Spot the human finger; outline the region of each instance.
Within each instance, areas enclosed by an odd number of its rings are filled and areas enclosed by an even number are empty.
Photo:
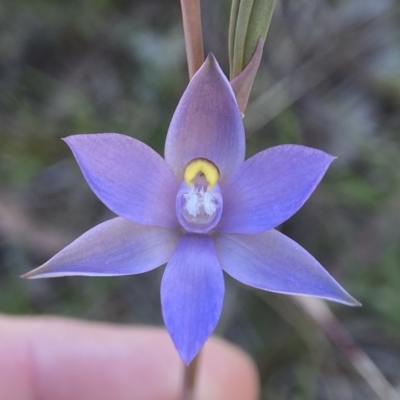
[[[54,317],[4,317],[0,318],[0,398],[24,400],[35,398],[46,400],[133,400],[175,400],[179,397],[182,383],[183,367],[168,335],[164,329],[158,328],[119,326],[110,324],[83,322]],[[211,338],[207,343],[201,355],[196,392],[199,400],[256,400],[258,393],[257,375],[253,363],[242,351],[220,339]]]

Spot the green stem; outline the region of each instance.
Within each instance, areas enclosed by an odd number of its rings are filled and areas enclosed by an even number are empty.
[[[203,38],[202,33],[200,0],[181,0],[181,4],[182,12],[184,33],[187,57],[189,73],[190,80],[204,62]]]
[[[183,390],[181,400],[194,400],[195,390],[196,376],[198,364],[199,356],[200,352],[186,368],[185,366]]]

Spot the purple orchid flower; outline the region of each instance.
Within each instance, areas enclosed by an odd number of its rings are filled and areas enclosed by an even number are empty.
[[[285,294],[314,296],[350,305],[360,304],[345,291],[311,255],[291,239],[273,229],[297,212],[314,190],[334,158],[322,151],[298,145],[282,145],[265,150],[245,161],[245,138],[242,120],[232,88],[211,54],[189,84],[180,101],[169,128],[165,146],[165,160],[148,146],[132,138],[115,133],[74,135],[64,139],[72,150],[89,185],[102,202],[118,216],[89,230],[43,265],[24,276],[30,278],[57,277],[71,275],[104,276],[144,273],[167,262],[161,285],[162,311],[166,327],[183,361],[188,365],[215,329],[221,313],[224,295],[223,270],[242,283],[261,289]]]

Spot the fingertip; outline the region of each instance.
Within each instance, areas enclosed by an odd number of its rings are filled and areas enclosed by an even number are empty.
[[[200,368],[197,387],[200,400],[256,400],[259,396],[259,381],[257,369],[254,362],[244,351],[220,338],[213,337],[206,344],[200,356]]]

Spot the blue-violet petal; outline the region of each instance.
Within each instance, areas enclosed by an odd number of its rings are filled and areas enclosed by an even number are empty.
[[[261,233],[248,235],[242,234],[218,234],[215,238],[216,252],[222,268],[231,276],[241,282],[256,288],[285,294],[298,295],[308,295],[334,301],[352,306],[361,305],[340,286],[320,264],[317,260],[298,244],[286,236],[275,230],[271,230]]]
[[[320,150],[298,145],[281,145],[261,152],[247,160],[231,175],[226,183],[222,188],[224,203],[224,210],[217,228],[220,232],[239,233],[258,233],[276,227],[298,211],[312,193],[322,178],[334,157]]]
[[[203,65],[190,82],[180,101],[172,119],[168,132],[165,145],[165,159],[171,167],[179,181],[183,181],[183,173],[187,164],[195,158],[204,158],[213,162],[218,168],[220,172],[220,182],[223,182],[234,169],[243,162],[245,154],[245,135],[241,115],[231,85],[221,70],[214,56],[209,55]]]
[[[188,365],[196,355],[215,328],[221,313],[224,294],[224,285],[223,274],[215,253],[214,244],[210,236],[205,235],[187,234],[182,236],[172,257],[168,263],[161,284],[161,299],[163,316],[166,327],[182,360]]]
[[[179,238],[179,233],[171,229],[152,226],[138,225],[122,218],[117,217],[96,226],[82,235],[43,265],[24,275],[25,278],[40,278],[57,277],[73,275],[94,276],[107,276],[136,274],[149,271],[167,262],[173,253]]]
[[[105,205],[118,215],[138,224],[162,226],[172,228],[179,225],[174,212],[176,195],[179,185],[171,170],[161,156],[145,144],[135,139],[119,134],[108,133],[104,134],[90,134],[69,136],[65,140],[72,150],[82,171],[85,178],[94,192]]]

